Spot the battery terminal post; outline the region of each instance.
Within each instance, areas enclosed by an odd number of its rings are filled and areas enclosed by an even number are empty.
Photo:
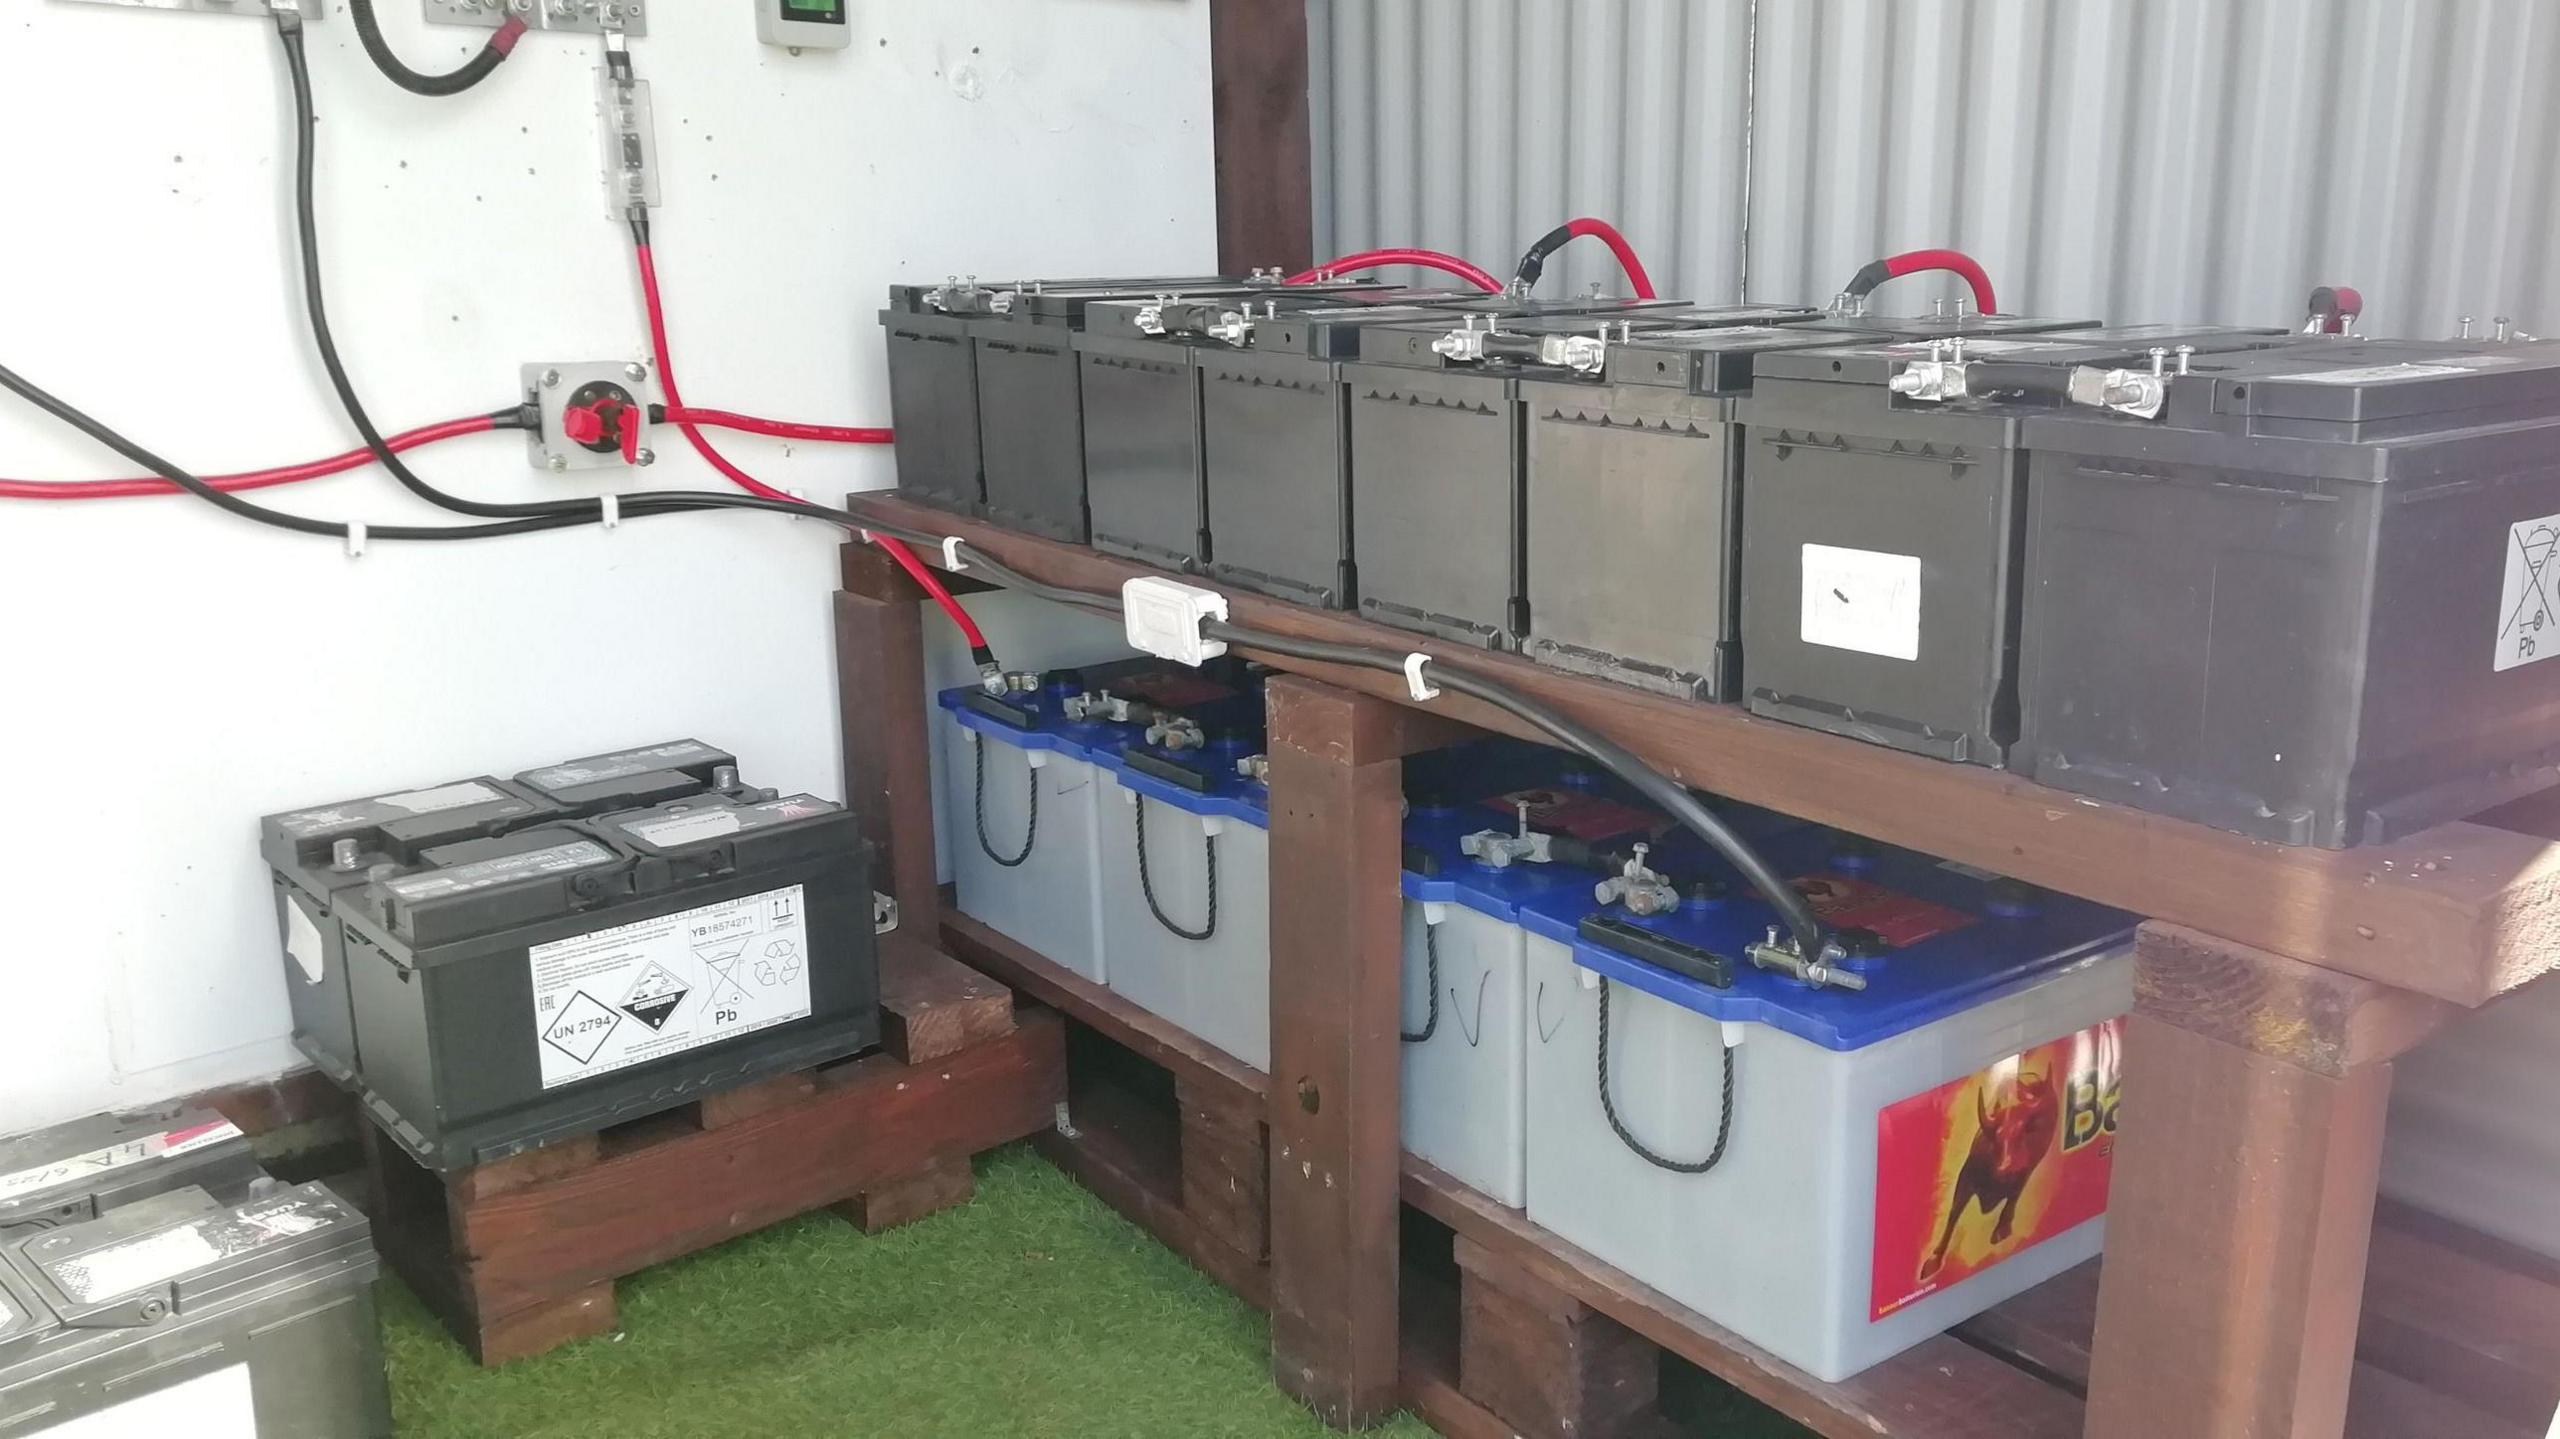
[[[1840,965],[1849,957],[1848,951],[1835,940],[1826,940],[1818,956],[1808,957],[1797,939],[1770,925],[1763,940],[1746,946],[1746,955],[1757,968],[1785,973],[1811,988],[1835,987],[1859,992],[1867,988],[1867,980],[1861,975]]]

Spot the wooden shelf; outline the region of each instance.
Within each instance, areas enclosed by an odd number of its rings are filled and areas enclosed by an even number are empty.
[[[1691,785],[2193,928],[2260,949],[2462,1004],[2477,1005],[2560,963],[2560,845],[2468,821],[2441,826],[2397,844],[2341,851],[2282,846],[2055,791],[2007,773],[1931,760],[1750,716],[1738,707],[1679,701],[1539,667],[1512,655],[1459,650],[1347,615],[1235,592],[1233,620],[1285,636],[1403,651],[1420,647],[1504,680],[1613,738],[1675,778]],[[1030,537],[877,492],[849,497],[854,513],[908,529],[953,536],[1042,583],[1116,593],[1126,579],[1165,572],[1079,547]],[[1336,686],[1409,704],[1401,676],[1269,657],[1289,670]],[[1487,730],[1544,738],[1489,706],[1449,695],[1427,709]]]

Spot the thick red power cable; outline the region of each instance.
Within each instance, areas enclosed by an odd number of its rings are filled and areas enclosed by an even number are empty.
[[[1569,221],[1565,227],[1570,235],[1576,237],[1588,236],[1600,239],[1613,253],[1626,275],[1633,293],[1639,299],[1657,298],[1655,289],[1642,263],[1623,234],[1608,222],[1590,217],[1580,217]]]
[[[1409,248],[1385,248],[1347,255],[1287,278],[1286,284],[1305,284],[1322,278],[1391,265],[1408,265],[1439,271],[1461,278],[1487,292],[1498,293],[1503,289],[1502,283],[1492,275],[1462,258],[1435,251]]]
[[[703,459],[730,481],[753,495],[795,503],[795,496],[757,480],[722,456],[703,435],[695,422],[676,418],[686,412],[669,358],[670,351],[661,292],[651,247],[644,242],[634,246],[661,389],[665,393],[667,415]],[[874,532],[869,536],[927,592],[964,635],[974,652],[985,653],[989,647],[983,632],[929,567],[925,566],[907,546],[892,537]]]
[[[767,419],[724,410],[681,406],[668,405],[663,418],[668,422],[734,430],[768,436],[819,442],[861,444],[886,444],[894,441],[894,432],[891,428],[830,426]]]
[[[1937,248],[1911,251],[1888,257],[1882,262],[1888,277],[1895,278],[1924,270],[1943,270],[1957,274],[1971,289],[1977,310],[1986,315],[1999,313],[1991,282],[1982,266],[1970,256],[1953,249]]]
[[[0,479],[0,498],[64,500],[142,497],[182,493],[176,485],[159,479],[129,478],[91,481],[33,481]],[[375,457],[369,449],[356,449],[326,459],[290,466],[206,477],[206,482],[220,490],[236,492],[323,478],[371,465]],[[412,429],[387,437],[387,447],[398,453],[447,439],[496,429],[495,416],[479,414]]]

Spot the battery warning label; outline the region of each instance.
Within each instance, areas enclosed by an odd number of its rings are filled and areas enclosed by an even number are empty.
[[[2499,672],[2560,655],[2560,567],[2553,564],[2555,549],[2560,547],[2560,514],[2512,523],[2504,544],[2504,568],[2493,669]]]
[[[534,947],[528,955],[543,1088],[547,1090],[806,1017],[810,1012],[807,933],[802,886],[792,886]]]

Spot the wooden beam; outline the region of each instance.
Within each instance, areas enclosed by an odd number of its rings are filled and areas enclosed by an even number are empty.
[[[2475,1006],[2560,963],[2560,843],[2483,824],[2450,823],[2395,844],[2337,851],[2282,846],[2050,790],[2014,775],[1935,761],[1751,716],[1736,707],[1684,702],[1539,667],[1514,656],[1469,651],[1449,661],[1505,680],[1567,715],[1597,727],[1676,779],[1701,788],[1966,863],[2405,989]],[[1074,546],[1030,538],[875,493],[851,498],[857,512],[934,534],[954,534],[1035,580],[1089,590],[1116,590],[1128,577],[1161,572]],[[1447,649],[1354,617],[1234,592],[1233,620],[1281,635],[1402,651]],[[1402,675],[1293,661],[1244,651],[1343,689],[1410,703]],[[1432,712],[1488,730],[1544,738],[1520,722],[1481,704],[1451,695],[1429,703]]]
[[[1396,1024],[1401,952],[1401,739],[1407,732],[1392,705],[1285,675],[1267,685],[1270,772],[1272,1097],[1269,1107],[1273,1374],[1278,1385],[1337,1428],[1360,1427],[1383,1419],[1399,1406],[1399,1047]]]
[[[2377,987],[2353,988],[2289,959],[2146,925],[2140,948],[2140,1002],[2126,1029],[2126,1087],[2109,1206],[2108,1263],[2102,1277],[2089,1395],[2087,1439],[2132,1439],[2171,1433],[2209,1439],[2335,1439],[2345,1431],[2393,1054],[2415,1038],[2399,997]]]
[[[1311,267],[1313,242],[1308,30],[1304,0],[1211,0],[1209,12],[1219,268],[1231,276],[1274,265],[1292,273]]]
[[[847,590],[836,595],[835,612],[845,794],[874,850],[872,883],[898,900],[901,927],[931,937],[939,934],[940,898],[935,847],[931,768],[920,613],[915,598],[880,598]],[[875,587],[886,591],[909,583],[902,574],[893,581],[883,576]],[[888,565],[889,561],[866,549],[867,564]]]

